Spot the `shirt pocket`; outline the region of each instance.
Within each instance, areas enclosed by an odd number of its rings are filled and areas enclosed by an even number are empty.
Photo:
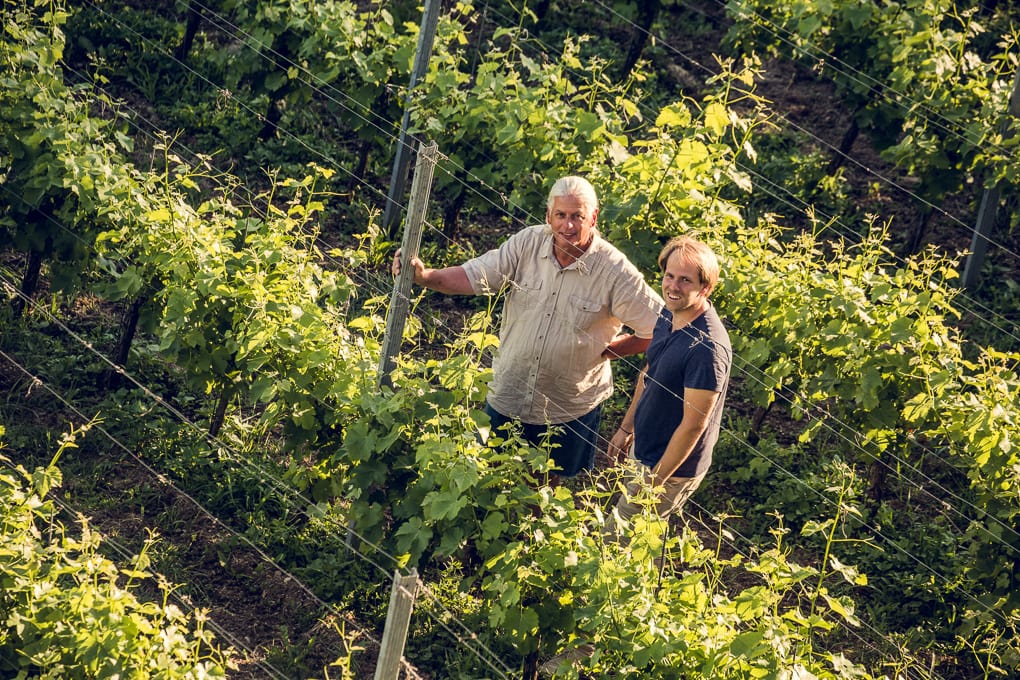
[[[601,300],[595,300],[587,298],[581,295],[574,294],[570,295],[571,316],[575,329],[585,330],[590,329],[600,317],[605,306]]]
[[[542,302],[542,280],[527,282],[514,282],[510,289],[504,312],[508,323],[515,323],[529,311],[541,306]]]

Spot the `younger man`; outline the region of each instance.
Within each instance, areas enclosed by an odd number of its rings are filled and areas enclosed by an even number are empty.
[[[638,378],[633,398],[620,426],[611,441],[608,453],[621,461],[631,446],[645,483],[659,490],[655,512],[663,519],[678,510],[700,484],[710,466],[713,448],[718,438],[732,360],[732,351],[728,334],[708,297],[718,281],[720,269],[717,258],[708,246],[688,237],[678,237],[669,241],[661,251],[658,261],[662,275],[662,294],[664,305],[646,353],[647,363]],[[632,501],[641,488],[641,479],[634,479],[616,505],[621,519],[628,520],[642,509]]]

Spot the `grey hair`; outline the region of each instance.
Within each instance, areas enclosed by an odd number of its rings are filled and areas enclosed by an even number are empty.
[[[556,181],[550,191],[547,201],[547,209],[551,209],[556,198],[568,196],[573,196],[579,198],[593,213],[599,206],[596,190],[588,180],[579,176],[565,176]]]

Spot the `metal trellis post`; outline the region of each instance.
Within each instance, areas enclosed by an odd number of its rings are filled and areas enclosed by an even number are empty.
[[[970,249],[970,254],[967,258],[961,283],[962,287],[966,289],[973,289],[976,283],[985,258],[989,237],[992,231],[1001,194],[1001,185],[997,182],[993,187],[984,191],[979,209],[977,221]],[[1014,81],[1006,117],[1003,122],[1001,130],[1004,139],[1008,138],[1010,132],[1009,123],[1011,118],[1020,118],[1020,68],[1018,68]]]
[[[434,40],[441,0],[425,0],[417,47],[406,97],[388,195],[383,215],[383,230],[387,235],[392,234],[399,212],[399,198],[404,194],[410,152],[407,130],[410,124],[411,92],[417,83],[425,74]]]

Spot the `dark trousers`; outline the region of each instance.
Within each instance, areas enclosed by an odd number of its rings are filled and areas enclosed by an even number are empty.
[[[601,404],[587,414],[569,422],[555,425],[541,425],[524,423],[499,413],[486,402],[484,411],[489,415],[493,432],[498,433],[507,423],[514,423],[522,429],[523,438],[532,445],[539,446],[545,441],[546,434],[551,431],[549,442],[552,446],[550,456],[559,469],[555,472],[562,477],[573,477],[583,470],[591,470],[594,466],[595,453],[601,414]]]

